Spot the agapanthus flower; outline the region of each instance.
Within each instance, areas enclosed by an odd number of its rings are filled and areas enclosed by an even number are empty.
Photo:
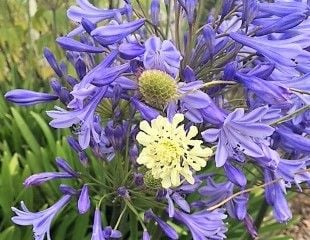
[[[21,202],[21,207],[22,211],[16,208],[12,208],[12,212],[13,210],[15,212],[17,216],[12,217],[12,221],[16,224],[25,226],[29,225],[33,225],[33,229],[35,240],[44,240],[44,239],[46,235],[48,240],[52,239],[51,238],[50,233],[51,224],[54,218],[58,212],[68,204],[72,196],[68,195],[64,195],[61,199],[49,208],[46,209],[39,212],[35,212],[35,213],[29,211],[23,202]]]
[[[189,229],[194,240],[205,239],[225,239],[225,233],[227,229],[223,221],[227,216],[222,212],[224,211],[220,209],[212,212],[202,211],[191,214],[187,214],[177,210],[174,215],[174,218],[182,223]]]
[[[198,129],[192,125],[186,133],[183,125],[179,126],[180,123],[184,120],[184,116],[181,114],[176,114],[171,122],[166,118],[160,116],[151,121],[151,125],[145,121],[141,121],[140,126],[141,132],[138,133],[137,140],[140,144],[144,146],[137,160],[138,163],[144,165],[151,170],[154,177],[161,180],[162,185],[164,188],[168,188],[172,186],[179,186],[181,183],[181,175],[189,183],[194,184],[195,181],[192,175],[192,171],[198,171],[206,165],[207,159],[211,156],[212,152],[210,148],[201,148],[202,140],[192,140],[198,133]]]
[[[46,93],[40,93],[28,90],[19,89],[15,89],[15,90],[10,91],[5,94],[5,98],[9,101],[17,104],[22,106],[33,105],[40,103],[49,102],[54,101],[58,99],[58,96]]]
[[[216,152],[215,159],[217,167],[220,167],[224,165],[228,157],[232,157],[238,159],[242,159],[242,153],[254,157],[263,157],[263,152],[259,144],[259,139],[263,140],[274,132],[273,128],[267,125],[260,122],[263,116],[268,110],[268,108],[263,107],[255,110],[247,114],[244,113],[244,109],[237,109],[233,112],[228,115],[225,120],[221,129],[208,129],[202,133],[204,140],[208,142],[214,142],[219,138]]]

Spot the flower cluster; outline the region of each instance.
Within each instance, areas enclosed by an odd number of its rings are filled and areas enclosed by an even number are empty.
[[[18,225],[33,225],[35,240],[43,240],[46,234],[50,240],[50,225],[56,213],[76,199],[78,215],[92,210],[94,216],[92,240],[123,238],[161,239],[154,224],[161,229],[161,234],[171,239],[177,239],[184,233],[173,227],[177,224],[188,229],[193,239],[224,239],[228,229],[225,220],[229,217],[243,222],[248,232],[255,238],[257,232],[247,208],[250,195],[247,189],[253,187],[253,180],[250,184],[246,172],[249,166],[257,181],[265,191],[266,202],[272,207],[275,219],[279,222],[288,222],[292,216],[286,198],[286,190],[296,186],[301,190],[303,183],[310,183],[310,174],[308,170],[310,151],[310,96],[310,38],[309,21],[310,8],[306,1],[280,0],[274,2],[250,0],[223,0],[220,11],[204,8],[207,1],[199,0],[152,1],[146,8],[140,1],[125,0],[113,9],[102,9],[96,7],[86,0],[77,0],[77,6],[69,7],[68,18],[76,23],[76,28],[65,36],[57,38],[57,43],[66,53],[69,67],[59,63],[49,49],[44,49],[44,56],[58,78],[51,81],[52,93],[40,93],[27,90],[12,90],[6,94],[6,99],[20,105],[29,105],[59,100],[63,106],[47,111],[52,128],[70,128],[73,136],[68,136],[68,143],[77,154],[81,164],[87,168],[82,172],[77,172],[62,158],[55,160],[60,172],[36,173],[24,181],[26,187],[42,184],[49,180],[69,178],[78,182],[80,189],[60,184],[60,190],[64,196],[50,208],[34,214],[23,205],[21,210],[12,208],[17,215],[11,219]],[[86,148],[90,150],[100,163],[101,179],[91,175],[91,168],[97,168],[88,159]],[[119,223],[128,221],[133,214],[139,222],[139,237],[126,225]],[[108,216],[115,208],[121,208],[117,221]],[[103,228],[101,217],[104,210],[109,225]]]

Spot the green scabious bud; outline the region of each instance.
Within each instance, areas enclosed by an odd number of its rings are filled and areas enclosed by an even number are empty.
[[[161,179],[155,179],[152,174],[150,170],[148,171],[146,171],[144,175],[144,183],[146,187],[153,189],[157,189],[162,188],[161,181]]]
[[[163,109],[169,102],[177,97],[177,84],[175,80],[171,76],[164,72],[159,70],[145,70],[139,78],[139,90],[142,97],[144,101],[150,105],[159,109]]]

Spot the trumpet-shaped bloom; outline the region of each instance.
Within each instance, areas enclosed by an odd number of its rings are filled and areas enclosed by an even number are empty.
[[[178,126],[184,119],[184,115],[180,114],[176,114],[171,122],[166,118],[159,116],[155,119],[151,121],[151,125],[146,121],[142,121],[140,124],[140,131],[137,136],[137,141],[144,147],[141,152],[137,160],[138,163],[144,165],[151,170],[153,177],[157,179],[161,179],[162,186],[165,188],[180,186],[181,182],[180,176],[183,176],[189,183],[194,184],[195,181],[192,175],[192,170],[199,171],[202,167],[206,166],[206,162],[212,153],[211,149],[201,147],[202,140],[192,140],[198,133],[198,129],[194,126],[190,127],[189,131],[185,132],[184,125]]]
[[[103,231],[102,226],[101,217],[101,213],[99,209],[97,208],[96,208],[94,216],[93,226],[92,231],[92,235],[91,240],[105,240]]]
[[[233,157],[237,159],[242,160],[242,153],[254,157],[261,157],[264,155],[261,147],[258,142],[263,140],[274,132],[274,128],[260,122],[264,115],[268,112],[268,108],[264,107],[260,107],[247,114],[244,113],[244,109],[239,108],[234,111],[227,116],[223,124],[222,128],[218,129],[208,129],[202,133],[204,140],[208,142],[213,142],[218,139],[216,154],[215,156],[216,166],[220,167],[224,165],[228,157]]]
[[[79,143],[82,149],[86,149],[88,146],[92,135],[93,139],[98,143],[100,141],[100,137],[94,126],[94,116],[96,108],[99,103],[105,94],[106,92],[106,87],[103,87],[98,90],[96,94],[92,99],[83,109],[71,111],[67,111],[63,109],[59,108],[53,111],[47,111],[48,116],[52,117],[54,119],[50,123],[51,126],[55,128],[66,128],[71,126],[74,124],[80,124],[80,130],[78,134],[79,136]]]
[[[71,196],[69,195],[65,195],[57,202],[52,206],[51,207],[39,212],[34,213],[29,211],[23,202],[21,202],[21,206],[22,210],[13,207],[11,211],[14,211],[17,216],[12,217],[12,221],[16,224],[25,226],[29,225],[33,225],[33,231],[35,239],[36,240],[44,240],[44,239],[46,235],[48,240],[51,240],[50,231],[50,229],[52,221],[58,212],[68,204],[71,198]]]
[[[162,219],[155,215],[151,209],[147,211],[146,211],[144,215],[146,221],[147,220],[154,220],[160,227],[165,234],[169,239],[178,239],[178,235],[176,231],[168,224],[162,220]]]
[[[286,222],[293,217],[287,201],[285,197],[285,189],[283,185],[283,182],[279,182],[271,183],[273,181],[277,179],[275,175],[271,170],[265,169],[264,173],[265,181],[268,184],[265,189],[265,196],[267,203],[271,205],[273,209],[273,213],[275,218],[280,222]]]
[[[222,239],[226,238],[224,233],[228,230],[223,221],[226,217],[221,208],[212,212],[206,211],[206,210],[198,212],[191,214],[187,214],[182,212],[178,210],[175,211],[174,218],[178,221],[182,223],[190,230],[193,240],[210,239]]]

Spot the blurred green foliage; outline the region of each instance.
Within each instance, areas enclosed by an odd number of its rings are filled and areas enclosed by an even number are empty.
[[[0,107],[1,111],[0,120],[0,240],[32,240],[32,232],[30,227],[22,227],[13,225],[10,219],[12,215],[11,206],[17,206],[22,199],[32,211],[41,210],[54,203],[61,196],[58,189],[59,181],[55,181],[34,189],[22,187],[25,178],[34,173],[56,170],[54,160],[56,156],[64,157],[76,169],[80,168],[76,155],[70,150],[65,138],[70,132],[51,129],[48,125],[48,120],[45,115],[46,108],[52,108],[52,105],[20,108],[7,103],[3,96],[6,91],[16,88],[23,88],[40,91],[48,89],[48,81],[53,73],[42,56],[43,48],[47,46],[55,53],[59,60],[64,57],[55,43],[55,38],[69,31],[72,26],[66,16],[66,10],[73,0],[0,0]],[[75,207],[72,203],[53,224],[52,234],[54,240],[73,239],[90,239],[90,228],[91,224],[89,215],[77,216]],[[293,238],[279,236],[280,225],[275,223],[270,214],[266,218],[261,229],[262,239],[275,240],[289,240]],[[242,223],[230,221],[228,239],[233,240],[248,238]],[[261,203],[263,190],[252,193],[249,211],[254,218],[260,209],[256,207]],[[114,1],[97,0],[100,6],[107,6]],[[141,1],[146,7],[150,1]],[[210,8],[211,1],[206,4],[206,9]],[[253,172],[251,178],[256,178]]]

